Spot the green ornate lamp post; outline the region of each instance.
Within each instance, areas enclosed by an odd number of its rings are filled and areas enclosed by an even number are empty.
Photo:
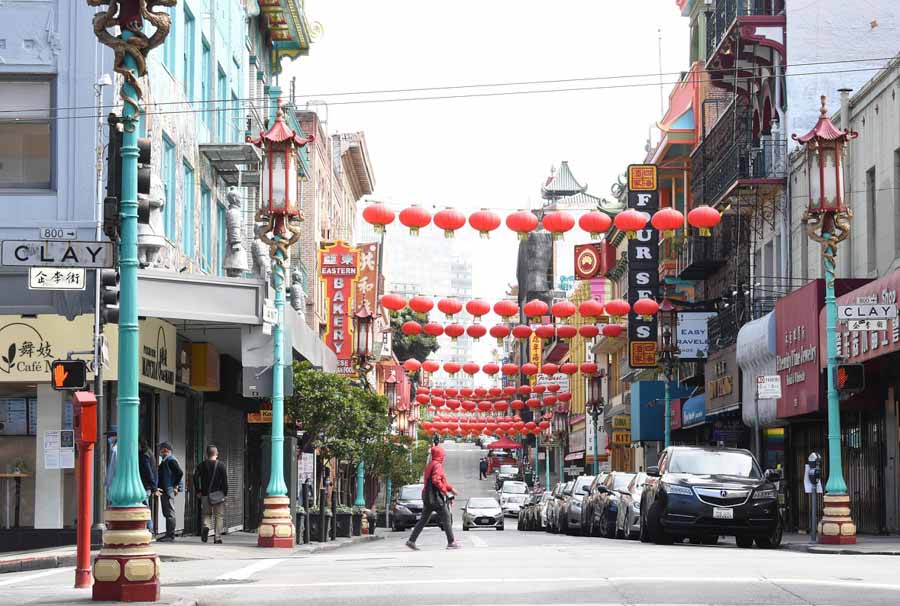
[[[824,499],[825,514],[819,524],[819,543],[852,544],[856,542],[856,528],[850,516],[850,500],[843,474],[842,460],[839,398],[835,376],[839,362],[837,351],[837,306],[834,287],[837,245],[850,235],[852,212],[843,202],[843,172],[842,161],[846,143],[858,136],[856,132],[838,129],[827,116],[826,97],[822,95],[820,117],[812,130],[801,136],[794,134],[792,138],[804,146],[808,179],[809,201],[803,218],[809,237],[821,244],[825,284],[826,334],[827,357],[828,477]]]
[[[587,409],[593,424],[593,475],[599,475],[599,417],[603,412],[605,404],[602,394],[602,377],[597,377],[592,377],[589,381],[589,399],[587,403]]]
[[[286,364],[283,332],[284,316],[286,266],[290,247],[300,238],[300,227],[295,224],[303,219],[298,202],[298,150],[312,140],[301,137],[286,124],[279,99],[275,122],[270,129],[249,142],[263,150],[262,184],[262,203],[256,214],[257,235],[269,248],[273,268],[272,277],[278,321],[273,328],[273,369],[271,448],[270,476],[264,500],[264,509],[258,532],[258,546],[263,547],[278,547],[291,548],[294,544],[294,529],[283,466],[284,418],[284,368]]]
[[[662,333],[662,345],[659,352],[658,364],[662,368],[664,377],[664,447],[668,448],[671,444],[671,384],[678,361],[679,353],[677,345],[673,342],[672,331],[675,315],[675,308],[669,299],[665,298],[660,305],[659,311],[667,321]]]
[[[364,304],[358,308],[354,315],[354,348],[353,361],[363,387],[369,388],[368,374],[373,368],[371,363],[373,358],[371,352],[373,317],[371,310]],[[365,464],[361,458],[357,466],[357,482],[356,497],[354,503],[354,507],[366,507],[364,492],[365,484]]]
[[[123,101],[121,123],[123,127],[121,199],[119,203],[120,238],[119,245],[120,296],[117,412],[119,429],[117,469],[108,494],[109,506],[105,513],[107,528],[103,535],[103,547],[92,567],[95,582],[92,589],[93,600],[130,602],[139,601],[157,601],[160,596],[159,571],[160,563],[150,546],[150,534],[147,528],[150,512],[144,504],[146,496],[138,471],[139,389],[138,257],[138,139],[137,124],[143,92],[137,78],[147,75],[146,56],[150,50],[162,44],[169,33],[170,21],[168,14],[152,11],[159,6],[174,7],[177,0],[86,0],[89,6],[108,5],[105,12],[98,12],[93,19],[94,32],[99,42],[115,50],[115,70],[123,79],[120,95]],[[144,32],[145,20],[155,31],[148,37]],[[108,30],[119,27],[120,36],[113,36]]]

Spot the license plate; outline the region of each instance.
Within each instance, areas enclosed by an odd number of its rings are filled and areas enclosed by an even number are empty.
[[[733,509],[729,508],[724,508],[715,507],[713,510],[713,517],[716,519],[733,519],[734,515]]]

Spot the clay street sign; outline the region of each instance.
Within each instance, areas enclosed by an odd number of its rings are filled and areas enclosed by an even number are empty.
[[[0,262],[5,266],[26,266],[30,267],[47,266],[62,268],[112,268],[114,260],[113,247],[112,242],[80,241],[2,241],[2,258]]]

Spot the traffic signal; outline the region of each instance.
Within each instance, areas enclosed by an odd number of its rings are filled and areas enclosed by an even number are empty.
[[[108,116],[109,130],[109,143],[107,153],[107,179],[106,196],[104,200],[104,231],[111,240],[119,239],[119,206],[122,199],[122,161],[121,152],[123,140],[123,132],[117,127],[121,119],[113,113]],[[138,173],[137,177],[138,193],[138,221],[145,224],[149,224],[150,209],[149,198],[151,179],[151,142],[149,138],[138,138]]]
[[[85,360],[54,360],[51,365],[51,379],[53,390],[81,390],[85,388],[87,384],[87,369]]]
[[[101,323],[106,324],[118,324],[119,318],[119,272],[115,269],[103,269],[99,271],[100,289],[100,315]]]
[[[849,396],[860,392],[865,389],[865,368],[863,364],[839,364],[836,369],[835,384],[838,391],[844,396]]]

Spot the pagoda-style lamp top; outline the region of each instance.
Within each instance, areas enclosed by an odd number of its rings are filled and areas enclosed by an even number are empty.
[[[298,172],[298,150],[314,139],[310,137],[301,137],[286,124],[279,99],[275,122],[268,131],[261,132],[258,138],[248,138],[248,142],[264,150],[264,164],[262,172],[262,185],[263,203],[269,214],[277,217],[300,216],[300,210],[297,192]]]
[[[810,214],[818,214],[842,212],[846,210],[843,197],[843,179],[842,158],[845,147],[848,141],[858,136],[857,132],[846,129],[842,130],[836,127],[827,115],[826,97],[822,95],[820,116],[814,128],[804,135],[792,135],[793,139],[804,146],[807,160],[808,187],[809,195],[808,210]]]

